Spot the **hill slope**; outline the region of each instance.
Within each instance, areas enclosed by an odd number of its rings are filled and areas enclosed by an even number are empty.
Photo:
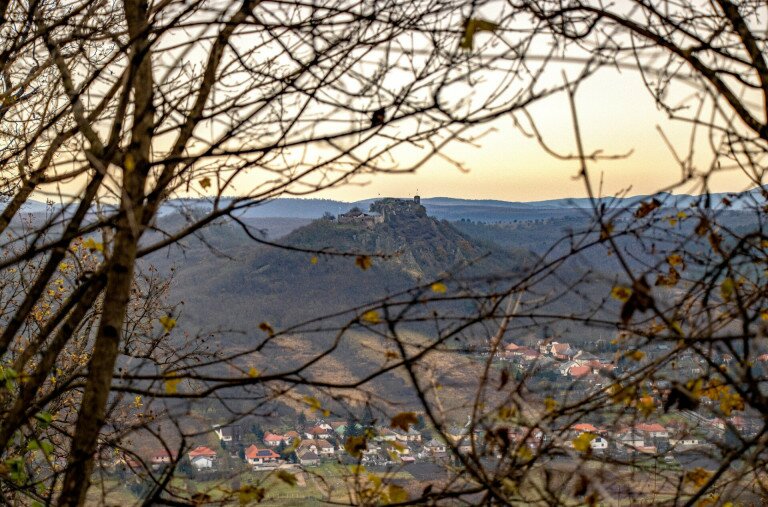
[[[297,229],[278,241],[283,244],[309,250],[373,255],[371,269],[360,269],[353,256],[318,255],[316,263],[311,262],[314,254],[260,246],[249,240],[223,241],[228,258],[213,254],[202,243],[188,246],[185,260],[176,257],[177,269],[172,298],[184,300],[185,321],[199,329],[229,328],[246,332],[265,320],[283,326],[356,306],[408,288],[422,280],[428,280],[450,270],[465,278],[494,274],[512,274],[531,259],[524,251],[505,251],[493,245],[473,241],[449,224],[427,216],[423,207],[392,200],[383,214],[383,222],[370,226],[360,223],[339,223],[335,221],[318,220]],[[153,262],[168,263],[170,259],[154,256]]]

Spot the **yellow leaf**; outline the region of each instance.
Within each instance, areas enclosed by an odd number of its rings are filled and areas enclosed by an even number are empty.
[[[484,31],[490,32],[494,32],[499,28],[498,24],[486,20],[475,18],[469,18],[464,21],[464,32],[459,44],[459,47],[463,49],[470,50],[474,49],[474,37],[476,33]]]
[[[92,238],[90,237],[83,241],[83,246],[88,249],[92,251],[96,251],[103,252],[104,250],[103,244],[99,242],[97,242]]]
[[[676,216],[679,220],[683,220],[687,218],[689,216],[683,211],[679,211]]]
[[[667,259],[668,263],[672,266],[679,266],[683,265],[683,258],[681,255],[677,254],[670,254]]]
[[[436,293],[443,294],[441,293],[446,293],[447,289],[447,287],[444,283],[440,282],[436,282],[431,285],[431,290]]]
[[[201,178],[199,181],[200,186],[205,190],[209,188],[211,186],[211,182],[210,178],[206,176],[206,177]]]
[[[310,396],[305,396],[304,401],[309,405],[312,412],[320,410],[321,411],[322,410],[322,406],[320,402],[317,398]]]
[[[637,406],[638,410],[647,418],[655,411],[655,404],[653,398],[650,396],[644,396],[639,399]]]
[[[591,442],[597,437],[593,434],[585,432],[586,433],[582,433],[572,441],[573,447],[578,451],[583,452],[587,452],[591,447]]]
[[[548,397],[544,400],[546,411],[548,412],[552,412],[557,409],[558,405],[558,404],[553,398],[549,397]]]
[[[365,322],[372,324],[377,324],[381,322],[380,316],[376,310],[369,310],[363,314],[361,318]]]
[[[400,503],[408,501],[409,496],[406,490],[400,486],[395,484],[389,484],[387,494],[389,503]]]
[[[297,480],[295,475],[285,470],[277,470],[276,476],[282,481],[291,486],[295,486],[297,484]]]
[[[143,406],[142,398],[140,395],[136,395],[134,399],[134,400],[133,404],[135,408],[139,408]]]
[[[258,377],[259,375],[259,371],[255,367],[251,367],[248,372],[249,377],[254,378]]]
[[[316,265],[318,262],[318,258],[317,256],[313,256],[310,258],[310,262],[312,265]]]
[[[626,302],[630,297],[632,293],[632,289],[628,287],[618,285],[614,286],[611,292],[611,296],[616,299],[622,302]]]
[[[761,310],[760,316],[761,320],[766,321],[768,321],[768,310],[763,310],[762,312]]]
[[[372,265],[372,261],[370,257],[366,255],[360,255],[356,257],[355,263],[360,269],[365,270],[369,269]]]
[[[260,503],[264,499],[266,491],[264,488],[258,487],[254,485],[246,485],[241,487],[238,491],[238,500],[241,505],[246,505],[252,502]]]
[[[691,482],[698,487],[702,487],[705,486],[710,477],[710,473],[704,469],[700,467],[693,470],[689,471],[685,474],[685,478],[687,482]]]
[[[720,290],[723,300],[728,301],[732,298],[735,288],[735,284],[732,278],[728,277],[722,281],[720,286]]]
[[[726,387],[724,391],[720,394],[720,409],[726,416],[730,416],[733,410],[744,410],[745,406],[744,401],[739,394]]]
[[[177,393],[178,385],[182,379],[175,374],[170,374],[165,376],[164,386],[167,394],[173,394]]]
[[[367,442],[365,436],[351,436],[346,439],[344,444],[344,448],[349,455],[355,458],[360,458],[363,451],[367,449]]]
[[[395,428],[399,428],[407,432],[410,425],[415,425],[418,421],[416,414],[413,412],[403,412],[394,416],[391,420],[390,427]]]
[[[130,172],[131,170],[132,172],[135,167],[135,162],[132,155],[133,154],[127,153],[124,158],[124,166],[125,170]]]
[[[645,353],[643,351],[637,350],[633,350],[628,352],[625,354],[626,357],[635,361],[640,361],[645,357]]]
[[[176,319],[169,315],[164,316],[159,318],[159,321],[163,327],[166,332],[170,332],[176,325]]]

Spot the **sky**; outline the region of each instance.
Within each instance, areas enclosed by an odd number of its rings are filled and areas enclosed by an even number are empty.
[[[360,176],[350,185],[322,192],[322,197],[351,201],[369,197],[421,195],[479,199],[486,198],[513,201],[534,201],[587,195],[583,179],[576,178],[580,166],[576,160],[562,161],[545,152],[536,141],[525,136],[515,128],[513,118],[508,116],[493,122],[494,131],[482,138],[477,148],[463,146],[450,149],[450,154],[470,169],[464,173],[438,157],[414,174]],[[606,154],[630,154],[627,158],[589,163],[589,171],[598,193],[601,179],[603,196],[625,192],[629,195],[650,194],[677,183],[681,176],[681,169],[658,130],[659,127],[680,153],[687,153],[691,131],[688,124],[670,121],[657,107],[637,72],[603,69],[580,87],[575,99],[586,152],[601,150]],[[551,147],[561,153],[574,155],[576,147],[569,104],[566,95],[559,95],[531,108],[531,112]],[[710,190],[720,192],[739,191],[754,187],[740,172],[731,171],[716,174],[710,181]],[[703,171],[713,160],[705,137],[700,135],[696,144],[696,166]],[[673,189],[675,193],[699,193],[701,189],[698,182]],[[690,90],[677,89],[682,100]]]

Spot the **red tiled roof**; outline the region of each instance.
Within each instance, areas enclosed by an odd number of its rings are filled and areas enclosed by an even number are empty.
[[[600,430],[591,424],[587,423],[580,423],[572,426],[571,428],[576,431],[589,432],[597,433]]]
[[[247,459],[251,459],[266,458],[276,459],[280,457],[280,455],[270,449],[260,449],[255,445],[250,445],[245,451],[245,455]]]
[[[215,456],[218,454],[210,448],[203,446],[199,446],[189,452],[190,459],[199,456]]]
[[[640,431],[649,432],[665,432],[667,431],[665,427],[657,423],[640,423],[635,425],[635,428]]]
[[[571,368],[570,367],[569,374],[572,376],[576,377],[580,377],[588,374],[591,372],[591,368],[588,366],[575,366]]]
[[[264,441],[267,442],[280,442],[284,440],[286,438],[283,436],[279,435],[269,432],[267,432],[264,436]]]

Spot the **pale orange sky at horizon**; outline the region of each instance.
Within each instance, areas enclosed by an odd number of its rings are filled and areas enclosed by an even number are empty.
[[[451,149],[452,155],[469,169],[463,172],[437,157],[414,174],[370,175],[357,177],[355,184],[324,191],[314,196],[349,201],[378,197],[415,195],[515,201],[531,201],[586,196],[584,182],[576,177],[579,165],[577,160],[564,161],[547,154],[534,139],[527,138],[514,127],[512,118],[508,116],[493,123],[495,131],[484,137],[479,148]],[[680,153],[687,151],[691,127],[681,122],[672,122],[659,110],[636,72],[604,69],[581,85],[577,97],[577,108],[586,151],[602,150],[607,154],[633,153],[625,159],[592,162],[589,166],[596,192],[601,176],[603,180],[603,195],[613,195],[622,192],[632,195],[652,194],[679,181],[681,170],[657,129],[659,125]],[[531,107],[530,111],[540,122],[538,126],[553,148],[561,153],[572,154],[576,152],[571,115],[566,96],[562,94]],[[735,192],[755,187],[743,174],[731,171],[718,173],[710,179],[710,190],[714,192]],[[697,168],[702,169],[711,162],[711,152],[702,138],[696,146]],[[700,193],[700,181],[695,181],[674,189],[673,193]]]

